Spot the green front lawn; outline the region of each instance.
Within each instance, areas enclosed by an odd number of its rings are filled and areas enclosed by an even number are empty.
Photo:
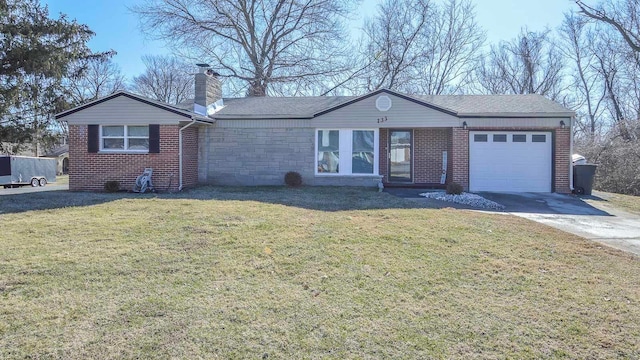
[[[247,189],[203,188],[181,195],[142,196],[53,192],[0,197],[0,358],[277,358],[640,358],[640,264],[637,258],[520,218],[461,210],[420,208],[421,204],[368,190],[327,188],[317,189]]]

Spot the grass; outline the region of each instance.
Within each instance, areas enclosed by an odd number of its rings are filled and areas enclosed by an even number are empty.
[[[56,177],[56,181],[53,183],[51,184],[60,185],[68,185],[69,183],[69,175],[59,175],[57,176]]]
[[[337,358],[640,358],[640,266],[637,258],[520,218],[451,209],[423,209],[421,203],[363,189],[203,188],[185,194],[144,196],[55,192],[0,197],[0,358]]]
[[[640,214],[640,197],[636,196],[604,192],[598,191],[594,191],[592,194],[603,200],[608,204],[636,214]]]

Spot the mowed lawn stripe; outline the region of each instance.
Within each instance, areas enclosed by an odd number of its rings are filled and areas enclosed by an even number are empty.
[[[538,358],[542,357],[597,358],[640,357],[640,270],[637,258],[517,217],[479,213],[464,210],[422,208],[419,203],[364,189],[335,188],[267,189],[202,188],[184,194],[134,197],[130,195],[51,194],[45,210],[13,209],[0,216],[0,358],[46,357],[75,358],[428,358]]]

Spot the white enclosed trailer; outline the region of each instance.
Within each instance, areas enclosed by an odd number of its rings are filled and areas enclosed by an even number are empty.
[[[34,187],[39,186],[44,186],[49,182],[54,182],[56,175],[56,159],[18,156],[0,156],[0,185],[6,188],[30,185]]]

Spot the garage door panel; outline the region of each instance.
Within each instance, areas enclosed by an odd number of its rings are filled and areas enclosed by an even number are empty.
[[[551,163],[552,159],[551,142],[551,133],[547,132],[470,132],[470,156],[469,161],[470,191],[535,192],[551,192]],[[537,135],[535,139],[542,142],[533,142],[533,135]],[[526,140],[523,142],[513,142],[515,134],[515,140]],[[506,135],[506,143],[504,136],[498,136],[494,138],[494,135]],[[475,141],[479,139],[488,141]]]

